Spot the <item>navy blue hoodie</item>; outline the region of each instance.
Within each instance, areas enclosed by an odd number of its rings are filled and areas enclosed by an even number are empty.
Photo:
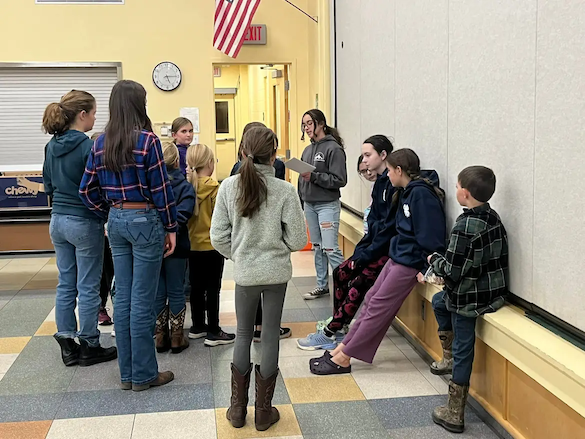
[[[446,222],[443,204],[436,193],[434,187],[422,180],[412,180],[403,191],[402,189],[397,205],[396,220],[396,227],[397,235],[392,238],[390,249],[390,258],[396,263],[423,271],[427,265],[427,256],[435,252],[444,253],[446,245]]]
[[[396,209],[395,206],[391,214],[391,202],[395,189],[392,185],[389,179],[387,169],[383,174],[378,176],[372,191],[372,200],[371,209],[367,219],[368,227],[368,232],[357,245],[351,260],[359,267],[364,267],[388,254],[391,238],[396,234],[395,223],[395,215]]]
[[[93,219],[99,218],[85,206],[79,195],[79,187],[93,143],[84,133],[74,130],[69,130],[62,134],[53,136],[45,148],[45,158],[43,166],[43,179],[45,191],[52,201],[52,213],[57,214],[78,216]]]
[[[182,258],[188,258],[191,246],[190,243],[188,227],[187,223],[192,216],[194,211],[196,199],[193,187],[185,178],[180,169],[171,169],[167,168],[167,171],[175,200],[177,212],[177,219],[179,226],[177,234],[176,247],[175,252],[169,257]]]

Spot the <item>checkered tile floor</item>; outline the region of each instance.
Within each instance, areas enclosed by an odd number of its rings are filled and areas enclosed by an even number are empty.
[[[55,331],[54,300],[57,272],[54,258],[46,257],[0,259],[0,439],[77,438],[91,439],[194,438],[202,439],[261,438],[315,439],[440,438],[451,437],[498,438],[470,409],[466,415],[467,431],[462,435],[451,435],[432,423],[430,414],[433,407],[445,401],[447,388],[443,380],[430,374],[427,366],[405,339],[392,330],[382,344],[373,365],[354,361],[352,374],[338,377],[317,377],[310,374],[307,360],[315,354],[297,349],[295,339],[313,331],[316,321],[330,316],[330,300],[326,298],[305,302],[300,295],[314,287],[314,272],[311,252],[294,255],[294,277],[288,288],[282,325],[292,327],[293,338],[281,342],[281,372],[274,400],[281,413],[281,421],[266,432],[260,433],[250,426],[235,431],[224,418],[229,398],[229,368],[233,346],[205,348],[201,340],[191,341],[191,347],[179,355],[163,354],[158,356],[160,370],[173,370],[177,379],[169,385],[139,393],[118,391],[119,375],[116,361],[87,368],[63,367],[57,345],[51,336]],[[221,323],[225,330],[235,330],[233,266],[228,264],[225,271],[221,301]],[[107,326],[101,336],[103,346],[115,345]],[[252,358],[258,358],[261,346],[255,343]]]

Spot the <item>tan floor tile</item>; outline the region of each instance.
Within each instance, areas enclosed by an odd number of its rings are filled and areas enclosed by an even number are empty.
[[[35,280],[33,279],[24,285],[22,289],[25,290],[49,290],[56,289],[58,283],[57,279],[51,280]]]
[[[222,283],[222,290],[235,290],[235,281],[231,280],[223,280]]]
[[[292,333],[291,338],[303,338],[307,336],[307,335],[316,331],[316,322],[297,322],[293,323],[283,322],[282,325],[291,329]]]
[[[135,415],[121,415],[117,416],[109,416],[88,418],[66,419],[54,420],[46,439],[68,439],[72,438],[95,439],[109,438],[124,439],[130,439],[134,422]]]
[[[57,331],[57,327],[55,322],[53,321],[46,321],[41,324],[41,325],[35,334],[35,336],[50,336],[54,335]]]
[[[360,389],[351,375],[335,375],[333,376],[328,376],[309,378],[290,378],[284,380],[291,400],[292,404],[344,401],[366,400]]]
[[[221,326],[232,327],[237,326],[237,321],[235,312],[222,312],[219,317],[220,319],[220,324]]]
[[[24,348],[31,338],[32,337],[9,337],[7,338],[0,338],[0,354],[19,354]]]
[[[132,434],[132,439],[158,439],[162,438],[183,439],[189,439],[193,438],[202,439],[217,439],[215,410],[210,409],[208,410],[180,411],[174,412],[151,413],[137,414],[135,418]]]
[[[234,429],[226,418],[226,413],[227,409],[216,409],[217,435],[217,439],[241,439],[264,438],[284,438],[297,437],[301,436],[301,431],[295,414],[292,405],[282,405],[277,407],[280,413],[281,420],[265,432],[260,432],[255,429],[254,424],[254,408],[248,410],[247,422],[246,426],[240,429]]]
[[[20,354],[0,354],[0,374],[5,374],[9,369],[12,365],[18,356]]]
[[[0,423],[0,438],[5,439],[44,439],[46,436],[51,426],[52,421],[37,421],[35,422],[22,422]]]

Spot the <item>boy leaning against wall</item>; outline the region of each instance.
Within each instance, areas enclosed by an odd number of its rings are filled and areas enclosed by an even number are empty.
[[[431,364],[431,372],[437,375],[452,374],[447,405],[436,408],[433,413],[433,421],[451,432],[462,432],[464,428],[464,410],[467,398],[474,354],[476,320],[479,315],[495,311],[503,306],[509,287],[508,264],[508,243],[506,231],[499,216],[488,203],[495,191],[496,178],[492,170],[483,166],[470,166],[459,173],[456,196],[459,204],[465,208],[463,213],[458,217],[451,233],[448,248],[445,255],[435,253],[429,256],[429,263],[436,274],[444,278],[445,289],[435,295],[432,302],[439,329],[439,336],[443,349],[443,360]]]

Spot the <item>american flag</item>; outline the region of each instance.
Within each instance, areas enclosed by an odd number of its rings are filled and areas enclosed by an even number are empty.
[[[261,0],[216,0],[216,4],[214,26],[214,37],[213,41],[214,47],[223,53],[233,58],[236,58],[241,48],[246,33]]]

